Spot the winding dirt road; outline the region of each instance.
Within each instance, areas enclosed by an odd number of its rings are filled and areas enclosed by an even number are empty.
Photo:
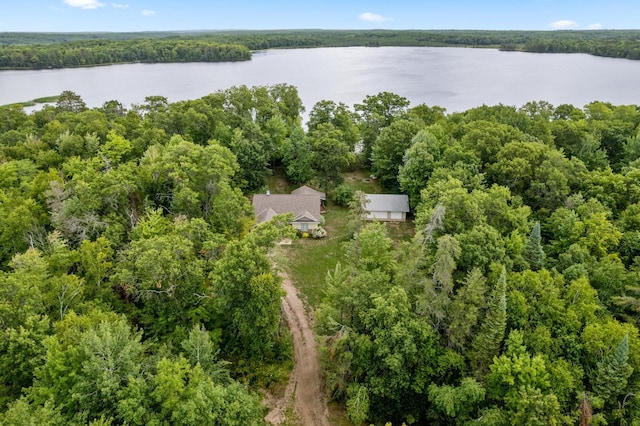
[[[283,399],[278,401],[275,408],[271,410],[264,420],[271,424],[278,425],[286,421],[286,411],[291,401],[291,397],[295,394],[294,411],[301,425],[308,426],[330,426],[328,419],[328,408],[322,390],[322,377],[314,335],[302,301],[298,296],[297,290],[286,273],[281,273],[283,279],[282,286],[286,293],[282,303],[282,309],[292,336],[294,351],[294,367]]]

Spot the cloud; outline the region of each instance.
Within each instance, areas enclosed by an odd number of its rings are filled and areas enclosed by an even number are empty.
[[[568,29],[574,29],[580,26],[577,22],[570,20],[560,20],[550,23],[549,26],[553,29],[559,30]]]
[[[113,8],[122,9],[126,9],[130,7],[128,4],[111,3],[111,5]]]
[[[592,30],[599,30],[603,28],[603,25],[600,23],[596,23],[588,25],[587,29]]]
[[[366,12],[359,15],[359,19],[363,21],[372,22],[384,22],[390,20],[390,18],[387,18],[381,15],[372,13],[370,12]]]
[[[152,10],[141,10],[141,14],[144,16],[152,16],[156,14],[156,12]]]
[[[101,3],[96,0],[64,0],[64,3],[72,7],[77,7],[83,9],[97,9],[97,8],[105,6],[105,4]]]

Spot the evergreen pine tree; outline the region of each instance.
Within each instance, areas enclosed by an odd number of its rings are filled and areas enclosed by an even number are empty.
[[[353,230],[354,236],[357,236],[364,225],[365,225],[367,216],[369,212],[367,209],[367,204],[371,201],[366,198],[366,195],[363,191],[357,190],[348,204],[349,214],[349,227]]]
[[[419,297],[416,306],[418,314],[429,316],[433,326],[437,329],[441,326],[447,315],[448,307],[451,301],[451,294],[454,288],[453,273],[456,268],[455,260],[460,254],[460,247],[454,236],[449,235],[445,235],[437,239],[437,249],[435,256],[433,267],[433,274],[430,280],[426,280],[424,293]]]
[[[467,345],[480,318],[481,308],[486,302],[486,281],[480,269],[474,268],[467,276],[450,305],[448,314],[449,322],[447,330],[449,346],[457,349],[461,349]]]
[[[625,335],[614,352],[597,363],[595,370],[592,384],[594,393],[608,402],[613,398],[622,393],[627,385],[627,381],[634,369],[628,364],[629,352],[629,345],[628,336]]]
[[[499,278],[490,295],[485,318],[476,337],[472,343],[472,349],[469,353],[472,368],[477,376],[481,377],[487,372],[492,362],[494,357],[499,355],[500,351],[500,346],[503,339],[506,328],[506,269],[503,267]]]
[[[532,270],[536,271],[542,268],[545,256],[541,242],[540,223],[536,222],[533,227],[525,246],[523,254],[531,269]]]

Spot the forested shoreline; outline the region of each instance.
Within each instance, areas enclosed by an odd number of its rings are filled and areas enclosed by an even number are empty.
[[[274,246],[284,238],[296,238],[285,215],[256,227],[249,196],[267,190],[267,179],[277,171],[291,185],[309,184],[328,191],[331,208],[345,212],[349,234],[342,237],[344,255],[332,270],[314,269],[314,259],[304,259],[309,274],[327,276],[321,299],[315,307],[327,396],[343,405],[352,424],[469,424],[491,425],[632,424],[640,420],[640,106],[594,102],[580,107],[536,101],[520,106],[483,106],[451,114],[439,106],[417,105],[394,93],[371,94],[352,108],[326,99],[310,107],[306,129],[300,119],[305,109],[294,86],[283,84],[265,87],[234,87],[192,100],[171,103],[156,95],[128,109],[115,99],[91,110],[75,92],[63,92],[53,104],[27,115],[19,105],[0,106],[0,425],[265,424],[258,391],[286,380],[292,361],[290,338],[282,321],[280,276],[274,268]],[[365,170],[385,192],[409,194],[416,236],[404,241],[391,238],[385,224],[364,222],[361,195],[343,177],[348,170]]]
[[[251,60],[251,52],[247,47],[237,44],[223,44],[205,40],[161,39],[134,39],[132,40],[100,40],[78,41],[55,44],[21,46],[15,45],[0,46],[0,68],[9,69],[37,69],[78,67],[141,62],[146,63],[214,62],[229,62]]]
[[[640,30],[540,31],[421,30],[297,30],[241,31],[229,31],[122,33],[0,33],[0,69],[35,69],[73,67],[136,62],[209,62],[251,60],[251,50],[261,50],[274,48],[299,48],[365,46],[371,47],[388,46],[471,47],[497,48],[502,50],[544,53],[582,53],[613,58],[640,59]]]

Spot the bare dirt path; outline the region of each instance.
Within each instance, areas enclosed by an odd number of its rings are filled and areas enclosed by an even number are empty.
[[[286,411],[291,401],[291,397],[295,394],[294,410],[300,424],[306,426],[330,426],[328,419],[328,408],[322,390],[321,370],[314,335],[302,301],[298,295],[297,290],[286,273],[281,273],[283,279],[282,286],[286,293],[282,303],[282,308],[292,336],[294,351],[294,367],[283,399],[277,402],[275,408],[264,418],[268,423],[279,425],[286,420]]]

